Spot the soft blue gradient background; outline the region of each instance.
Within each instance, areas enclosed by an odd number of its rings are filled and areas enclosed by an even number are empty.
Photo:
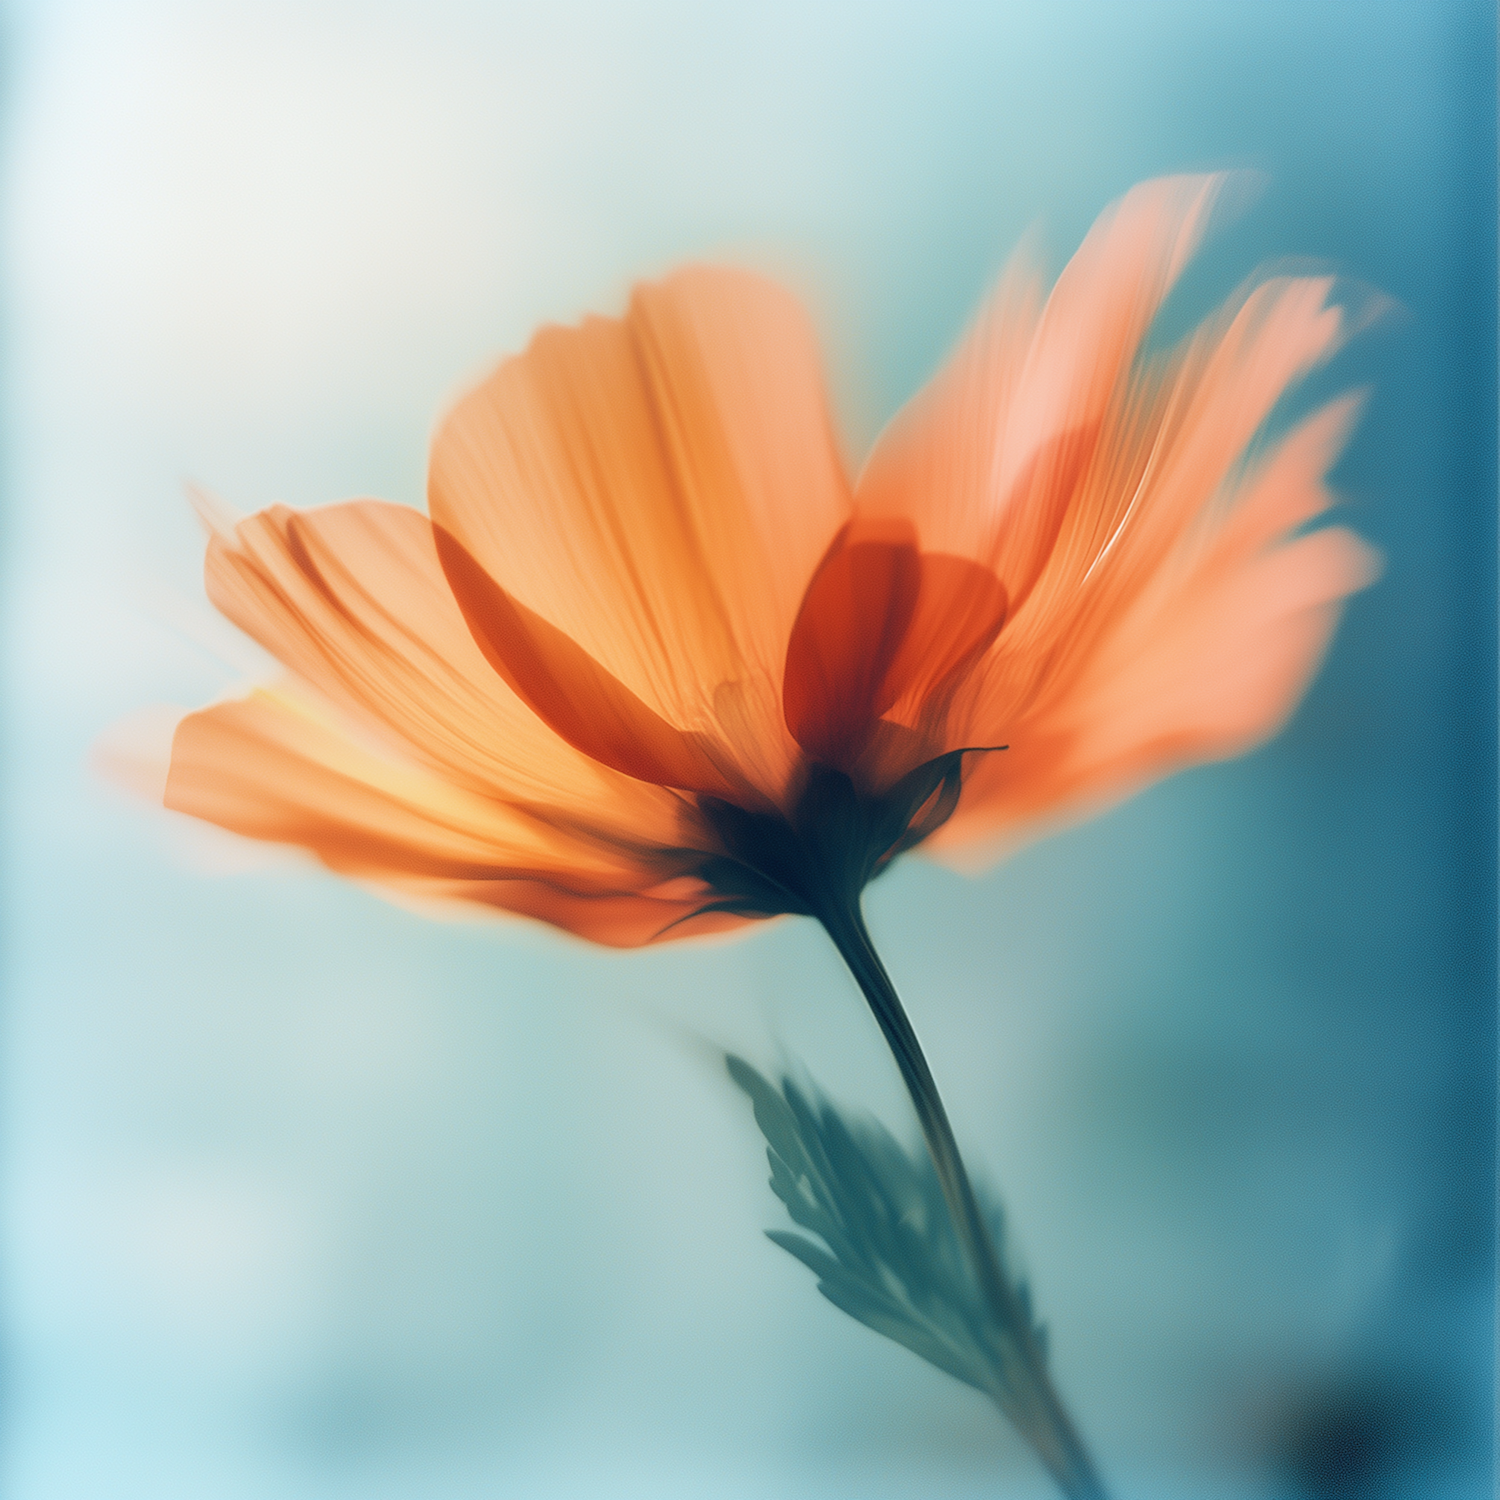
[[[455,392],[542,321],[619,308],[630,281],[691,257],[747,260],[791,281],[814,309],[851,458],[936,364],[1024,227],[1039,220],[1058,265],[1100,208],[1136,180],[1162,171],[1241,164],[1265,171],[1264,195],[1197,265],[1173,307],[1180,327],[1268,259],[1305,254],[1397,299],[1403,310],[1347,351],[1309,394],[1371,384],[1369,411],[1337,474],[1350,521],[1385,552],[1386,577],[1352,605],[1323,674],[1286,734],[1246,761],[1190,773],[972,883],[912,860],[871,892],[870,915],[972,1155],[1002,1187],[1053,1336],[1058,1379],[1123,1497],[1487,1494],[1491,1365],[1494,19],[1485,4],[685,5],[44,3],[8,8],[6,86],[4,1325],[3,1489],[17,1500],[164,1500],[1018,1496],[1047,1492],[1030,1459],[979,1398],[836,1313],[759,1229],[779,1221],[750,1117],[695,1036],[774,1062],[784,1044],[835,1091],[909,1128],[893,1070],[829,948],[807,924],[780,923],[739,941],[619,956],[522,925],[432,925],[303,864],[264,863],[99,785],[85,759],[103,728],[145,702],[203,703],[252,668],[203,602],[186,477],[246,508],[370,495],[420,502],[429,426]]]

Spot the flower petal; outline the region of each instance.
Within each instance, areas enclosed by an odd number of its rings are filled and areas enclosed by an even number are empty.
[[[993,573],[968,558],[924,551],[920,556],[920,588],[907,632],[886,676],[884,696],[891,701],[886,717],[931,736],[940,736],[954,691],[995,641],[1008,615],[1007,591]],[[957,747],[936,742],[927,754]]]
[[[1378,570],[1372,550],[1343,528],[1329,528],[1287,543],[1281,537],[1325,509],[1330,500],[1322,479],[1348,432],[1354,402],[1335,402],[1303,423],[1246,481],[1243,496],[1197,551],[1190,571],[1172,574],[1169,586],[1144,590],[1065,678],[1065,686],[1023,704],[997,674],[985,687],[991,698],[980,714],[997,732],[1004,723],[1011,750],[974,766],[956,816],[931,840],[935,851],[966,865],[983,865],[1051,822],[1086,815],[1185,765],[1237,755],[1275,733],[1297,703],[1331,636],[1343,597],[1371,582]]]
[[[1006,616],[1006,593],[994,575],[966,558],[917,552],[915,530],[908,521],[858,521],[839,534],[809,586],[788,644],[782,696],[787,725],[806,753],[825,764],[847,770],[860,759],[879,720],[888,714],[905,727],[938,730],[956,677],[971,667],[994,640]],[[912,740],[911,752],[926,760],[940,749]],[[880,767],[881,778],[899,777],[912,766]]]
[[[549,328],[455,407],[435,438],[429,486],[430,514],[514,601],[553,625],[646,707],[677,728],[752,739],[753,759],[775,744],[777,773],[787,774],[795,752],[769,694],[753,689],[739,701],[764,706],[753,725],[725,726],[715,715],[715,695],[724,684],[780,678],[785,645],[808,579],[850,509],[848,491],[827,418],[816,350],[804,317],[786,293],[747,273],[697,269],[636,290],[624,320],[591,318],[575,329]]]
[[[713,894],[685,874],[692,858],[631,850],[556,825],[409,764],[399,764],[354,744],[315,702],[283,689],[264,691],[187,716],[177,728],[164,800],[167,806],[255,839],[304,846],[331,869],[417,899],[477,904],[533,916],[597,941],[629,947],[654,940],[675,922],[674,936],[731,925],[722,917],[688,927],[688,920]]]
[[[377,502],[356,502],[303,513],[273,506],[210,542],[206,567],[208,594],[221,611],[378,739],[384,751],[424,766],[471,793],[547,809],[627,839],[668,844],[678,841],[681,799],[608,768],[559,739],[493,670],[474,641],[439,562],[431,523],[415,510]]]
[[[861,515],[906,515],[916,521],[924,547],[972,557],[998,574],[1015,610],[1024,601],[1050,551],[1100,432],[1106,412],[1161,304],[1201,238],[1223,178],[1178,176],[1141,184],[1100,217],[1038,313],[1039,279],[1028,247],[1014,257],[980,319],[944,369],[895,419],[876,445],[856,492]]]
[[[807,754],[829,766],[846,769],[858,758],[877,719],[895,700],[887,688],[887,677],[907,635],[921,587],[921,565],[912,527],[896,524],[887,536],[850,537],[846,531],[836,539],[810,584],[790,636],[785,663],[783,705],[788,728]]]
[[[1235,495],[1234,477],[1258,431],[1288,388],[1336,350],[1344,333],[1340,309],[1327,305],[1328,278],[1276,278],[1255,288],[1232,314],[1211,321],[1163,371],[1147,366],[1125,389],[1106,418],[1098,449],[1034,594],[1021,631],[1038,639],[1068,635],[1071,652],[1086,650],[1090,636],[1084,616],[1101,627],[1147,588],[1172,588],[1216,527],[1215,502],[1221,511]]]
[[[510,597],[447,531],[434,527],[438,553],[457,602],[483,655],[523,701],[568,743],[603,764],[643,781],[722,797],[735,795],[741,789],[716,764],[700,739],[668,724],[557,628]]]
[[[1123,639],[1127,619],[1148,619],[1189,586],[1224,522],[1244,501],[1240,472],[1255,436],[1289,386],[1335,349],[1343,333],[1339,309],[1326,306],[1327,279],[1279,279],[1254,289],[1237,311],[1211,323],[1191,340],[1185,351],[1138,370],[1106,419],[1096,455],[1026,606],[1017,613],[987,666],[989,711],[1007,716],[1035,697],[1039,714],[1074,691],[1074,683],[1112,639]],[[1300,471],[1277,486],[1307,497],[1305,520],[1329,503],[1319,478]]]

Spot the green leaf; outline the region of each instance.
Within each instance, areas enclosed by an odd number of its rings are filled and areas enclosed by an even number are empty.
[[[844,1114],[814,1086],[783,1077],[778,1088],[742,1059],[729,1055],[725,1062],[731,1077],[750,1099],[767,1147],[771,1187],[795,1224],[823,1242],[786,1230],[767,1230],[768,1238],[811,1269],[825,1298],[853,1318],[959,1380],[1004,1401],[1016,1398],[1015,1372],[1027,1367],[1023,1344],[1045,1351],[1045,1334],[1032,1315],[1029,1288],[1006,1265],[1003,1215],[997,1202],[981,1195],[1024,1326],[999,1327],[977,1287],[952,1223],[932,1162],[923,1146],[909,1152],[875,1119]]]
[[[803,1236],[786,1231],[768,1230],[765,1236],[801,1260],[816,1275],[822,1278],[838,1274],[838,1262],[834,1257]]]

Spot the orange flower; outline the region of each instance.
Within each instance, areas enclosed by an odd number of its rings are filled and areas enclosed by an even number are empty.
[[[434,439],[427,516],[370,500],[301,513],[275,506],[213,536],[206,561],[209,597],[290,669],[283,683],[185,717],[175,733],[165,804],[246,835],[306,847],[333,869],[414,896],[457,900],[534,916],[598,941],[627,947],[785,913],[847,907],[895,854],[920,842],[952,860],[989,858],[1038,822],[1104,804],[1177,767],[1238,752],[1271,733],[1293,707],[1329,636],[1340,599],[1372,576],[1368,550],[1340,528],[1298,534],[1329,502],[1321,481],[1353,416],[1349,399],[1325,408],[1267,454],[1252,442],[1280,395],[1341,339],[1325,279],[1267,280],[1170,353],[1142,350],[1154,314],[1199,240],[1219,183],[1202,177],[1144,183],[1100,219],[1043,304],[1031,267],[1018,255],[954,359],[882,435],[858,484],[850,487],[827,417],[815,348],[802,314],[781,290],[746,273],[693,268],[636,291],[625,317],[545,330],[456,406]]]
[[[165,803],[254,838],[305,846],[333,869],[407,894],[522,912],[600,942],[630,946],[792,912],[821,919],[870,1003],[908,1086],[961,1242],[1007,1356],[996,1395],[1069,1495],[1097,1500],[1104,1488],[1050,1381],[1028,1308],[1004,1275],[919,1043],[859,915],[862,887],[897,854],[920,843],[953,860],[984,861],[1040,823],[1104,804],[1183,764],[1235,754],[1273,732],[1295,703],[1330,635],[1340,599],[1373,576],[1370,552],[1344,529],[1302,530],[1329,502],[1322,480],[1352,420],[1354,401],[1333,402],[1269,450],[1255,440],[1286,388],[1336,347],[1342,328],[1325,279],[1269,279],[1168,353],[1142,348],[1158,308],[1200,239],[1219,181],[1178,178],[1138,186],[1099,221],[1044,303],[1028,263],[1018,257],[949,366],[891,425],[851,489],[829,427],[814,346],[799,310],[775,287],[743,273],[693,269],[636,292],[625,318],[545,331],[456,407],[434,440],[427,515],[368,500],[300,514],[279,506],[216,532],[207,555],[209,597],[290,669],[282,684],[186,717],[175,731]]]

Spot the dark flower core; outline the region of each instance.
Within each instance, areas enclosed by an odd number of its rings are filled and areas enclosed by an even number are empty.
[[[979,751],[970,747],[944,753],[914,768],[882,794],[862,793],[847,773],[815,761],[791,814],[756,812],[702,793],[696,801],[721,842],[724,853],[706,855],[695,871],[716,893],[701,912],[722,911],[755,918],[794,913],[826,920],[856,908],[862,889],[899,854],[917,845],[940,827],[956,808],[961,790],[963,756]]]

